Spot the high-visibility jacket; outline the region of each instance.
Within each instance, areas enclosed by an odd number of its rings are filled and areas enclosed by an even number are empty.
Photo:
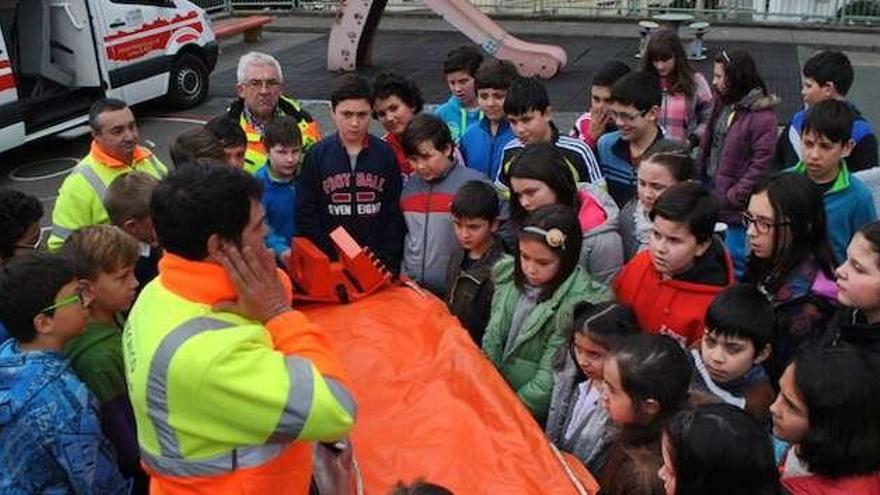
[[[307,494],[312,472],[312,447],[307,441],[335,441],[345,436],[353,426],[356,407],[344,372],[321,330],[298,311],[288,311],[263,324],[231,313],[212,310],[215,303],[234,299],[235,292],[224,269],[214,263],[190,261],[166,252],[159,264],[160,276],[145,287],[127,320],[122,341],[129,394],[136,418],[142,463],[152,477],[151,494],[190,495]],[[290,287],[289,281],[279,270],[279,277]]]
[[[247,145],[245,155],[245,170],[254,174],[263,167],[268,158],[268,153],[262,141],[262,134],[245,118],[243,100],[239,99],[230,106],[227,112],[229,117],[238,120],[247,137]],[[297,121],[301,133],[303,150],[306,150],[322,138],[318,123],[307,111],[303,110],[300,104],[293,98],[281,96],[279,100],[277,109],[280,115],[294,117]]]
[[[141,146],[135,148],[131,165],[111,156],[93,140],[90,153],[80,161],[62,183],[52,214],[52,233],[48,241],[49,250],[58,250],[69,235],[77,229],[85,226],[109,223],[109,217],[103,202],[107,189],[114,179],[125,173],[135,171],[145,172],[160,179],[167,175],[167,169],[152,152]]]

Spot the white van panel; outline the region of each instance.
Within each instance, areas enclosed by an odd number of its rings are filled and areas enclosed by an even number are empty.
[[[160,74],[133,82],[122,87],[121,90],[123,100],[130,105],[134,105],[143,102],[157,98],[157,93],[160,95],[164,93],[161,89],[167,88],[169,83],[170,74],[165,72]],[[159,87],[160,91],[156,92]]]
[[[87,8],[84,0],[54,0],[50,3],[51,11],[51,40],[71,49],[70,53],[64,49],[56,48],[52,50],[52,59],[58,64],[74,71],[75,76],[71,87],[97,87],[101,85],[99,70],[93,63],[84,63],[84,60],[93,60],[95,50]]]

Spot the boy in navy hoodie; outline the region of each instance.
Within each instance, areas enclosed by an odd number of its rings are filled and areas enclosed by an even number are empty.
[[[39,254],[29,254],[10,260],[2,269],[0,276],[0,317],[13,337],[0,345],[0,493],[76,493],[102,495],[128,493],[129,484],[120,474],[112,447],[102,433],[96,400],[72,371],[61,350],[67,341],[83,333],[89,313],[90,296],[78,282],[74,264],[66,258]]]
[[[515,137],[504,111],[504,104],[508,90],[517,76],[515,67],[508,62],[490,59],[482,63],[476,73],[475,84],[477,95],[477,101],[483,116],[478,122],[472,125],[462,136],[459,143],[461,153],[467,167],[477,170],[490,178],[494,178],[500,166],[505,145]]]
[[[370,248],[390,270],[395,271],[400,267],[403,245],[404,225],[399,203],[401,192],[401,177],[393,151],[387,143],[367,132],[373,103],[373,95],[370,83],[362,77],[352,74],[341,77],[339,84],[331,95],[332,117],[338,131],[326,137],[309,150],[296,185],[296,226],[298,234],[308,238],[332,259],[337,259],[328,234],[338,226],[344,227],[360,245]]]
[[[266,165],[259,169],[256,176],[263,186],[263,197],[262,201],[266,215],[266,222],[270,230],[266,238],[266,244],[271,249],[282,266],[286,266],[290,256],[291,240],[296,233],[294,213],[295,195],[295,176],[300,164],[302,153],[302,136],[296,119],[285,116],[274,119],[266,125],[262,139],[268,154]]]

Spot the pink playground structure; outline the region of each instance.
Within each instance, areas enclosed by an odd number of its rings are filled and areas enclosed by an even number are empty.
[[[560,46],[526,42],[511,35],[466,0],[423,0],[426,6],[443,17],[446,21],[481,47],[488,55],[512,62],[522,76],[537,76],[550,79],[567,63],[567,55]],[[328,71],[352,71],[358,68],[372,65],[372,42],[387,0],[341,0],[330,35],[328,46]]]

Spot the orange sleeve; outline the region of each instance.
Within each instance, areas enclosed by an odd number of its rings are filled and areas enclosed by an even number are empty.
[[[272,337],[275,349],[286,355],[296,355],[311,361],[322,375],[333,378],[346,387],[350,387],[350,383],[342,365],[337,358],[329,340],[323,333],[320,326],[311,322],[304,314],[298,311],[292,310],[277,316],[264,325]]]

